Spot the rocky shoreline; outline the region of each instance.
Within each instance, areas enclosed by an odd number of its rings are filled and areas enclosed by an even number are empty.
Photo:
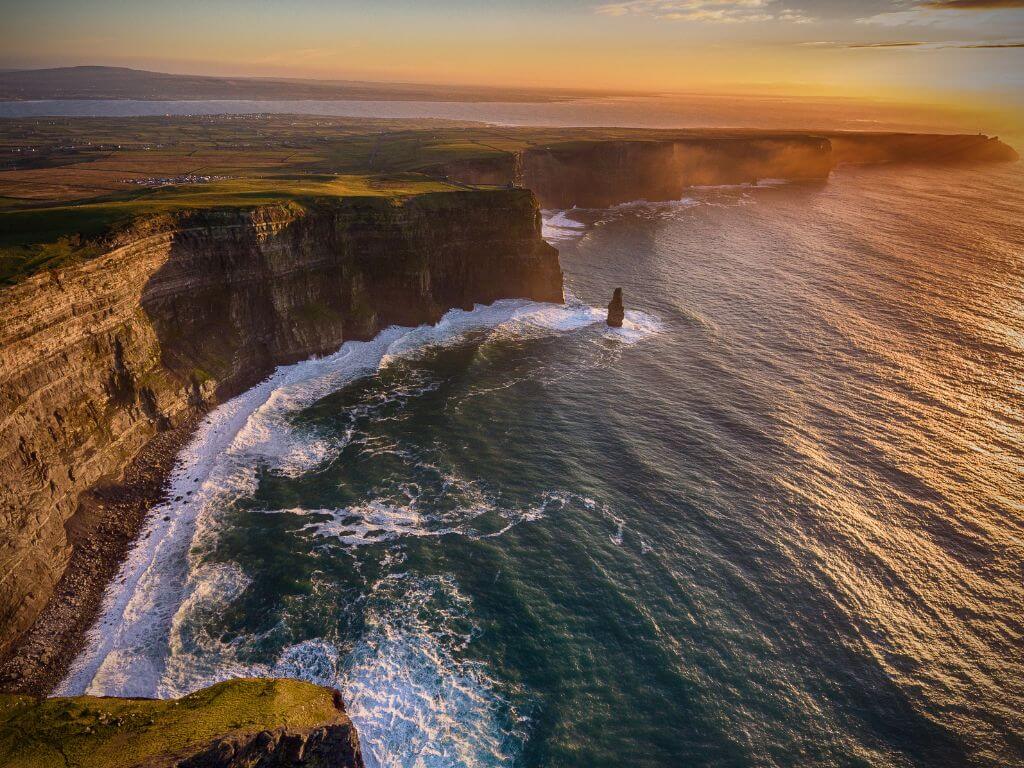
[[[525,189],[429,194],[407,199],[338,199],[296,206],[270,206],[247,211],[214,211],[139,222],[99,257],[67,269],[40,275],[0,292],[6,323],[0,326],[0,533],[0,673],[0,689],[38,695],[50,693],[72,664],[102,606],[105,589],[118,572],[151,507],[161,499],[169,473],[202,414],[261,380],[278,366],[336,350],[345,340],[370,338],[385,327],[436,322],[447,310],[512,297],[562,301],[562,278],[556,250],[541,239],[538,201]]]
[[[52,596],[32,626],[20,639],[9,658],[0,668],[0,691],[35,696],[51,695],[85,645],[88,632],[100,614],[108,585],[112,583],[140,532],[152,507],[165,499],[168,479],[179,453],[194,432],[201,416],[197,414],[175,428],[159,433],[149,441],[127,468],[121,481],[97,485],[80,496],[78,509],[66,526],[73,551],[70,561]]]

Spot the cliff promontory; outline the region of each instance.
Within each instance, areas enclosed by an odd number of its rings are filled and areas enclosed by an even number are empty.
[[[533,190],[544,209],[601,208],[636,200],[661,201],[681,199],[688,187],[750,183],[766,179],[794,181],[825,181],[837,165],[876,165],[898,163],[942,164],[1017,161],[1017,152],[998,139],[981,135],[834,132],[818,134],[808,133],[719,132],[657,137],[657,131],[644,138],[564,141],[509,152],[449,161],[431,169],[440,177],[468,184],[521,186]]]
[[[528,148],[508,155],[449,162],[437,170],[442,176],[473,184],[505,184],[526,187],[535,192],[543,208],[605,207],[633,200],[669,200],[681,198],[688,186],[744,183],[763,178],[781,178],[789,180],[826,179],[834,165],[828,140],[820,136],[784,135],[699,137],[660,139],[563,142],[544,147]]]
[[[209,210],[144,218],[109,241],[104,254],[75,266],[36,275],[0,293],[0,556],[0,659],[32,625],[66,572],[77,539],[84,556],[102,539],[103,528],[123,515],[117,493],[82,493],[118,481],[125,472],[147,473],[131,461],[198,412],[264,378],[277,365],[332,351],[348,339],[367,339],[390,324],[413,325],[436,321],[446,310],[513,296],[560,303],[563,285],[556,250],[541,240],[537,200],[525,189],[426,194],[404,198],[334,198],[237,210]],[[6,667],[4,685],[22,690],[42,690],[40,668],[54,665],[48,654],[74,653],[52,637]],[[68,633],[94,615],[102,588],[83,598],[81,589],[65,589],[52,627]]]
[[[217,684],[177,700],[127,699],[88,696],[44,699],[0,694],[0,753],[7,768],[64,768],[71,765],[99,768],[288,768],[362,768],[363,761],[358,737],[338,692],[296,680],[272,679],[238,679]]]

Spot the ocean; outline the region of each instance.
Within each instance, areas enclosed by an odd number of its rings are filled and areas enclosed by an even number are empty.
[[[371,767],[524,766],[1005,766],[1024,759],[1024,164],[974,169],[839,169],[827,183],[696,188],[681,201],[545,213],[545,234],[560,250],[568,292],[565,306],[513,301],[448,314],[437,327],[391,328],[369,342],[348,342],[335,354],[285,367],[208,416],[173,474],[171,499],[153,512],[62,692],[172,697],[233,675],[292,675],[342,689]],[[621,285],[628,312],[623,330],[604,326],[604,305]]]

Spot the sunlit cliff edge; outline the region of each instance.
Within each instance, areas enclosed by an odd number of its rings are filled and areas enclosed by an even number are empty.
[[[362,768],[363,762],[357,734],[337,692],[296,680],[262,680],[240,679],[217,684],[177,700],[127,699],[88,696],[44,699],[0,694],[0,755],[8,768],[64,768],[69,765],[87,765],[96,768],[245,768],[257,765],[267,768],[285,768],[300,765],[310,768]]]

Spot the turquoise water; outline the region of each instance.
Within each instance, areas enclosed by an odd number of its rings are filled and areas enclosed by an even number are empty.
[[[513,302],[448,315],[437,328],[391,329],[369,344],[347,344],[335,356],[291,366],[211,415],[173,479],[184,500],[158,509],[108,600],[107,612],[64,689],[171,696],[237,674],[294,675],[343,688],[371,766],[911,766],[1006,765],[1023,760],[1024,513],[1024,169],[1019,165],[983,170],[843,170],[827,184],[695,189],[681,202],[549,214],[545,233],[559,246],[570,297],[566,307]],[[600,308],[620,285],[630,311],[624,331],[605,329]]]

